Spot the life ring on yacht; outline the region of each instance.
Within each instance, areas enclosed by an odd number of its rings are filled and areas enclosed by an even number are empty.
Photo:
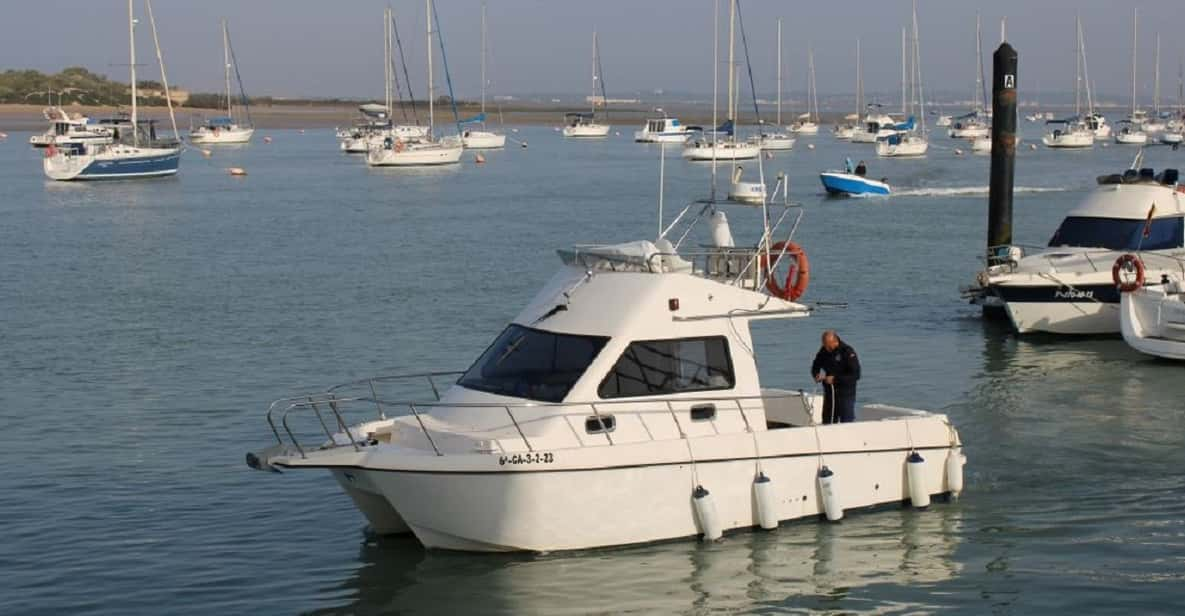
[[[406,146],[403,140],[396,140],[394,147],[395,152],[403,152]]]
[[[1145,267],[1141,259],[1135,254],[1128,253],[1120,256],[1113,265],[1112,272],[1113,282],[1121,292],[1132,292],[1142,287],[1145,281]],[[1129,280],[1125,281],[1121,276],[1124,272],[1131,272],[1134,270],[1135,276],[1134,280]]]
[[[810,274],[809,261],[805,252],[801,246],[794,242],[778,242],[771,247],[769,251],[762,255],[761,263],[763,272],[766,276],[766,287],[770,294],[785,300],[794,301],[801,297],[805,292],[809,284]],[[783,250],[786,255],[794,257],[794,264],[789,268],[784,285],[779,283],[770,270],[770,254],[783,254]]]

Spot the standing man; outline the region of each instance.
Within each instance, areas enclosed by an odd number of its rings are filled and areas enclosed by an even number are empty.
[[[860,364],[855,350],[841,340],[835,331],[828,329],[822,333],[822,344],[812,364],[811,371],[814,380],[823,385],[824,393],[823,424],[855,422],[855,408],[856,386],[861,374]]]

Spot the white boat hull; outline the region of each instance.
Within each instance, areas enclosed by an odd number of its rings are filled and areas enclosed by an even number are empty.
[[[1175,360],[1185,360],[1185,307],[1178,294],[1167,293],[1163,285],[1157,285],[1122,294],[1120,308],[1121,333],[1125,341],[1134,349],[1145,354]]]
[[[462,136],[464,147],[470,149],[494,149],[505,147],[506,136],[502,134],[498,134],[486,131],[466,131]]]
[[[803,135],[816,135],[819,131],[819,126],[813,122],[804,122],[795,124],[789,127],[790,131],[796,134]]]
[[[732,183],[728,196],[728,200],[751,205],[760,205],[766,200],[766,190],[764,184],[757,182],[745,182],[741,181]]]
[[[992,148],[992,141],[990,136],[973,139],[971,142],[970,148],[972,152],[981,153],[990,153]]]
[[[760,141],[760,150],[779,151],[792,150],[797,140],[789,135],[777,134],[771,135],[762,135]]]
[[[1185,134],[1177,132],[1162,132],[1159,137],[1160,142],[1169,145],[1174,145],[1182,143],[1185,139]]]
[[[397,145],[389,149],[385,148],[374,148],[367,152],[367,163],[371,166],[431,166],[453,164],[459,162],[464,150],[460,143],[447,143],[442,141],[425,144],[416,143],[406,144],[401,148]]]
[[[1141,131],[1135,132],[1120,132],[1115,134],[1115,141],[1117,144],[1130,145],[1143,145],[1148,142],[1148,138],[1147,134]]]
[[[682,154],[685,159],[696,161],[729,160],[740,160],[756,158],[760,155],[761,148],[757,145],[745,142],[719,142],[714,145],[710,143],[697,143],[686,147]]]
[[[1088,131],[1078,132],[1063,133],[1058,135],[1047,134],[1042,137],[1042,141],[1045,146],[1051,148],[1088,148],[1093,147],[1094,141],[1094,136],[1092,132]]]
[[[104,149],[96,153],[76,154],[60,151],[43,159],[43,171],[48,178],[58,181],[93,180],[112,180],[146,178],[174,175],[179,171],[180,150],[176,148],[157,148],[120,146],[96,146]]]
[[[635,132],[634,137],[635,142],[644,143],[684,143],[691,136],[689,131],[665,133],[655,133],[641,130]]]
[[[980,137],[989,136],[991,131],[990,127],[984,126],[975,126],[977,127],[953,128],[948,131],[948,135],[952,138],[965,139],[972,139]]]
[[[892,144],[885,140],[877,141],[876,150],[877,155],[881,157],[918,157],[923,156],[927,153],[928,147],[928,143],[925,139],[917,138],[915,139],[909,139],[897,144]]]
[[[758,526],[753,484],[758,472],[756,451],[760,451],[760,471],[771,479],[777,521],[817,517],[825,512],[816,476],[823,463],[833,472],[838,498],[845,511],[908,501],[906,459],[914,446],[926,460],[922,474],[927,495],[949,493],[947,457],[962,455],[955,433],[942,415],[919,415],[905,419],[781,429],[652,443],[618,444],[613,447],[617,465],[607,465],[603,447],[520,453],[508,457],[488,454],[424,456],[422,452],[403,456],[383,452],[330,454],[334,462],[294,459],[280,467],[329,467],[375,528],[399,533],[406,527],[427,548],[485,552],[578,550],[692,537],[703,533],[692,502],[692,489],[699,484],[711,493],[723,531]],[[868,406],[857,413],[873,413]]]
[[[565,126],[562,132],[565,137],[576,138],[595,138],[606,137],[610,130],[610,125],[592,124],[583,124],[585,125]]]
[[[255,129],[251,127],[233,127],[213,129],[202,128],[190,132],[190,142],[196,144],[238,144],[247,143],[252,139]]]

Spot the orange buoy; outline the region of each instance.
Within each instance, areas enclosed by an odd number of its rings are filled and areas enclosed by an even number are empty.
[[[767,275],[766,286],[771,295],[785,300],[794,301],[801,297],[805,292],[809,284],[810,274],[809,261],[804,250],[796,242],[778,242],[771,247],[769,251],[762,256],[761,263],[762,271]],[[770,258],[771,254],[784,254],[794,259],[794,266],[790,267],[784,284],[779,283],[775,278],[770,270],[771,263]]]
[[[1121,292],[1129,293],[1140,289],[1145,281],[1145,267],[1139,256],[1129,253],[1125,253],[1119,257],[1113,265],[1112,272],[1113,282]],[[1126,278],[1123,274],[1134,274],[1134,278]]]

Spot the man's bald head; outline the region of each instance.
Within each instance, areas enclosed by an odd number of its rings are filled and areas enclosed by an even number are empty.
[[[838,335],[835,330],[827,329],[822,334],[821,338],[823,347],[828,351],[834,351],[840,345],[840,340]]]

